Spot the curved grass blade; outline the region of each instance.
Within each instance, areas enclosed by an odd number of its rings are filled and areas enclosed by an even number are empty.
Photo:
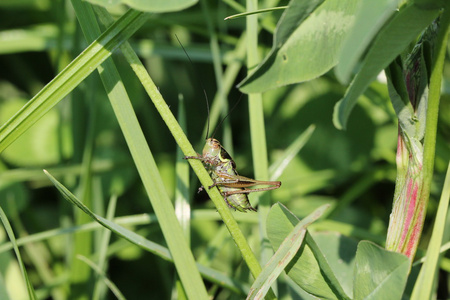
[[[263,13],[270,12],[278,10],[284,10],[288,8],[288,6],[279,6],[281,7],[276,7],[261,9],[253,11],[241,13],[233,15],[227,16],[229,17],[224,18],[224,20],[228,20],[237,18],[242,17],[248,16],[250,15]]]
[[[68,201],[79,208],[97,222],[123,238],[136,245],[166,260],[173,262],[173,258],[168,249],[145,238],[123,227],[92,212],[82,203],[65,187],[50,174],[45,169],[44,172],[64,197]],[[245,287],[238,282],[210,268],[197,264],[196,266],[202,275],[206,278],[239,294],[245,293]]]
[[[21,255],[17,245],[14,233],[10,224],[2,208],[0,206],[0,218],[8,235],[9,239],[10,239],[14,249],[20,268],[21,271],[27,286],[27,289],[29,297],[31,300],[37,299],[34,289],[29,279],[25,266],[21,257]]]

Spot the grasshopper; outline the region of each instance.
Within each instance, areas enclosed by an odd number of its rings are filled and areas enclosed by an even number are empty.
[[[214,183],[207,188],[211,189],[216,185],[229,207],[244,213],[248,210],[256,211],[257,210],[250,205],[247,194],[254,192],[271,190],[279,188],[281,185],[281,181],[260,181],[242,176],[238,175],[235,162],[217,139],[212,138],[208,138],[204,147],[202,155],[192,156],[186,156],[185,159],[196,159],[201,160],[211,177]],[[247,187],[258,186],[261,185],[268,185],[268,187],[262,188],[250,189]],[[204,188],[200,187],[199,192]]]
[[[242,212],[246,212],[247,210],[256,211],[251,205],[248,199],[248,194],[254,192],[272,190],[281,187],[281,181],[260,181],[242,176],[240,176],[236,170],[236,165],[234,161],[217,139],[212,138],[208,138],[209,132],[209,104],[205,89],[203,88],[206,100],[206,104],[208,115],[207,124],[206,143],[203,149],[202,155],[192,156],[186,156],[185,159],[197,159],[201,161],[210,175],[214,183],[209,188],[217,187],[229,207]],[[179,43],[191,64],[193,65],[192,61],[176,35],[176,37]],[[259,186],[266,185],[269,187],[251,189],[248,187]],[[240,98],[229,112],[231,113],[240,101]],[[229,114],[227,114],[216,127],[219,127]],[[200,186],[199,191],[204,189]]]

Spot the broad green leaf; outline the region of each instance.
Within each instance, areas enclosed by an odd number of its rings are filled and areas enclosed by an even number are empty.
[[[356,14],[354,25],[347,38],[343,44],[338,63],[335,70],[337,78],[342,82],[347,82],[359,60],[368,46],[380,29],[397,8],[398,0],[380,0],[378,1],[361,1],[361,5]]]
[[[353,80],[345,95],[336,105],[334,111],[333,122],[337,128],[344,129],[350,113],[359,97],[382,70],[386,68],[432,21],[438,16],[439,10],[422,10],[412,4],[401,9],[388,23],[379,33],[375,39],[363,62],[360,70]]]
[[[399,125],[403,131],[411,137],[416,136],[415,131],[414,113],[414,109],[411,104],[405,84],[404,80],[403,71],[401,67],[401,61],[396,60],[390,64],[386,71],[389,94],[391,101],[393,107],[398,117]]]
[[[289,84],[310,80],[322,75],[333,67],[337,62],[342,43],[353,23],[356,9],[359,1],[353,0],[338,1],[334,0],[324,1],[297,1],[293,0],[281,18],[275,33],[273,47],[271,51],[255,72],[240,83],[241,90],[246,93],[262,92],[271,89]]]
[[[258,278],[256,279],[251,288],[247,299],[263,299],[267,292],[283,270],[296,254],[304,239],[306,232],[306,227],[323,215],[324,211],[329,208],[329,205],[323,205],[315,211],[298,223],[284,240],[276,252],[266,265]]]
[[[388,251],[368,241],[363,241],[359,243],[356,255],[356,262],[354,278],[354,299],[388,299],[392,300],[401,299],[407,281],[410,265],[410,261],[405,255],[398,253]]]
[[[338,232],[329,230],[334,230],[334,225],[330,228],[322,230],[328,230],[326,231],[314,232],[313,237],[326,259],[343,289],[348,296],[352,299],[353,291],[353,276],[355,261],[355,257],[358,241],[354,238],[349,237]]]
[[[288,275],[292,279],[303,289],[307,292],[321,299],[349,299],[340,284],[326,259],[309,233],[307,233],[305,239],[305,243],[285,270]],[[285,238],[299,221],[289,210],[280,204],[275,204],[272,208],[268,216],[267,223],[267,231],[269,239],[274,249],[278,249]]]
[[[197,3],[199,0],[150,0],[152,1],[144,0],[87,0],[87,1],[100,6],[109,7],[113,5],[124,4],[128,5],[136,10],[147,12],[155,12],[159,13],[166,12],[177,11],[185,9]]]

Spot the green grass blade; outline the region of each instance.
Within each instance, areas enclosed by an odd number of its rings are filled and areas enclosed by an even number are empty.
[[[191,227],[191,204],[189,192],[189,166],[187,162],[184,158],[181,149],[177,147],[176,154],[176,161],[175,170],[176,176],[175,205],[175,212],[179,221],[188,244],[190,245],[191,241],[190,235]],[[172,289],[172,299],[187,299],[187,296],[178,275],[174,273],[174,283]],[[186,110],[183,96],[179,94],[178,108],[179,106],[178,119],[181,127],[186,131]]]
[[[268,159],[266,137],[262,93],[248,94],[249,113],[251,142],[254,172],[256,180],[269,180],[268,165]],[[246,60],[247,69],[250,70],[260,62],[260,57],[258,54],[258,28],[257,15],[246,17],[247,35],[247,62]],[[258,209],[260,228],[266,228],[266,221],[271,203],[270,194],[266,193],[265,194],[256,196],[254,198],[258,197],[259,204]],[[268,243],[263,242],[262,245],[260,261],[264,265],[272,255],[273,251]],[[252,11],[257,10],[257,1],[247,0],[246,5],[247,11]],[[267,234],[265,230],[261,230],[260,234],[262,241],[268,240]]]
[[[284,152],[282,156],[274,163],[270,166],[269,171],[271,181],[277,180],[292,160],[299,152],[308,141],[315,129],[315,125],[310,125]]]
[[[22,134],[69,93],[101,64],[105,59],[109,57],[114,50],[144,24],[149,15],[139,12],[129,10],[96,40],[88,47],[59,74],[37,94],[17,113],[0,128],[0,153]]]
[[[21,271],[27,286],[27,289],[29,297],[31,300],[37,299],[34,289],[31,283],[20,253],[19,249],[17,245],[15,236],[11,226],[2,208],[0,206],[0,218],[2,222],[14,249],[20,268]]]
[[[67,234],[71,234],[78,231],[87,231],[98,230],[102,226],[96,222],[92,222],[79,226],[75,226],[55,229],[44,231],[21,238],[16,240],[18,247],[29,243],[43,241],[59,235]],[[127,225],[131,226],[136,225],[148,225],[157,222],[157,217],[153,214],[140,214],[136,215],[133,215],[113,218],[113,222],[120,225]],[[217,221],[221,220],[215,209],[208,210],[203,209],[201,210],[194,210],[192,213],[192,219],[202,221]],[[258,220],[256,215],[240,214],[236,214],[236,220],[242,223],[247,223],[256,224]],[[13,249],[11,241],[0,245],[0,253]],[[343,224],[341,223],[337,223],[346,228],[342,229],[343,233],[350,235],[351,229]],[[336,227],[335,223],[330,227]]]
[[[105,284],[107,286],[117,299],[121,300],[125,300],[126,299],[115,284],[109,279],[103,271],[101,267],[97,265],[92,261],[85,257],[77,254],[77,258],[85,263],[99,275],[99,280],[102,280]]]
[[[429,244],[425,261],[422,267],[418,278],[415,284],[411,298],[412,300],[425,299],[431,299],[434,292],[433,287],[437,273],[436,271],[439,263],[440,248],[442,243],[446,222],[450,197],[450,163],[449,163],[446,176],[436,217],[432,235]]]
[[[207,292],[197,268],[196,267],[194,258],[189,248],[181,227],[176,217],[173,205],[164,187],[164,185],[155,161],[140,126],[123,83],[117,70],[112,60],[106,60],[100,68],[99,73],[106,90],[115,114],[121,128],[126,141],[153,208],[158,218],[159,223],[165,239],[173,257],[175,266],[189,298],[196,299],[208,299]]]
[[[278,7],[275,7],[269,8],[246,12],[228,16],[223,20],[228,20],[237,18],[242,17],[248,16],[250,15],[263,13],[270,12],[278,10],[284,10],[289,7],[287,6],[282,6]]]
[[[112,231],[103,228],[99,249],[98,262],[96,266],[100,272],[100,273],[95,269],[94,269],[98,274],[103,273],[107,269],[107,256],[108,246],[110,242],[111,236]],[[98,278],[95,285],[93,294],[92,299],[96,300],[98,299],[102,299],[101,294],[103,292],[102,287],[103,289],[102,281],[112,290],[111,286],[107,282],[109,279],[105,277],[104,279]],[[117,202],[117,196],[113,195],[110,199],[108,206],[106,218],[109,220],[113,219],[115,213]],[[102,277],[106,276],[103,274]]]
[[[190,229],[191,211],[191,207],[189,191],[189,166],[183,155],[181,149],[177,148],[176,155],[176,164],[175,168],[176,174],[175,207],[175,212],[182,227],[186,239],[190,244]],[[179,100],[179,110],[178,117],[180,126],[186,130],[186,114],[184,102],[182,95]]]

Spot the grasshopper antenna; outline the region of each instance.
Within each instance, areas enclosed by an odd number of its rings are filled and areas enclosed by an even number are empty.
[[[204,87],[202,82],[200,80],[200,83],[201,87],[202,87],[206,102],[207,114],[207,127],[206,136],[205,140],[208,139],[210,123],[210,110],[209,103],[206,91]],[[180,41],[177,35],[175,33],[175,36],[182,49],[186,55],[193,68],[194,66],[194,65],[189,55]]]
[[[223,123],[227,117],[231,114],[240,102],[242,98],[243,95],[242,92],[239,98],[233,106],[229,111],[226,116],[222,119],[216,127],[213,133],[212,137],[214,137],[217,130]]]

